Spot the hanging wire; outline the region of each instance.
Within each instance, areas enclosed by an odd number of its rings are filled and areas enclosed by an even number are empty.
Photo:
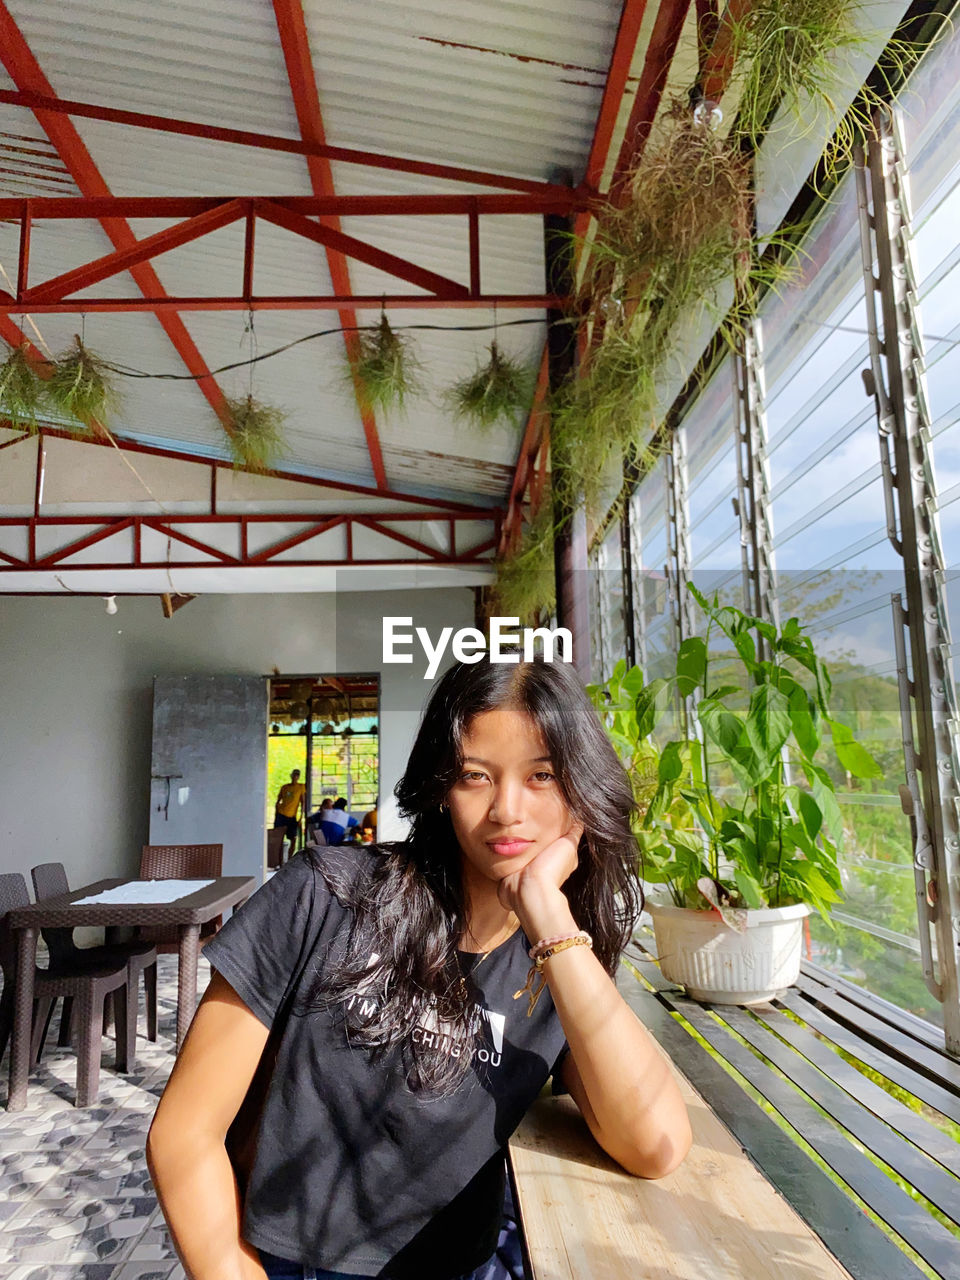
[[[248,400],[252,401],[253,397],[254,375],[254,365],[259,357],[258,345],[255,328],[254,310],[251,308],[248,313],[243,335],[241,339],[241,346],[246,337],[249,358],[247,362],[248,378],[247,392]]]
[[[44,340],[42,334],[29,314],[21,313],[21,323],[20,328],[21,336],[25,337],[23,330],[23,323],[24,319],[28,322],[36,337],[36,345],[44,350],[47,356],[52,359],[54,354]],[[17,286],[13,283],[2,262],[0,262],[0,271],[9,293],[16,294]]]
[[[337,326],[307,334],[273,349],[257,354],[251,358],[231,362],[201,374],[181,373],[160,373],[141,370],[104,359],[103,364],[118,376],[134,379],[173,381],[196,381],[199,377],[219,376],[278,356],[304,343],[331,336],[375,331],[376,326],[364,325]],[[452,325],[421,323],[393,327],[393,331],[478,332],[489,331],[496,327],[489,322],[473,325]],[[545,317],[527,317],[520,319],[498,323],[501,328],[535,325],[545,326],[549,323]]]

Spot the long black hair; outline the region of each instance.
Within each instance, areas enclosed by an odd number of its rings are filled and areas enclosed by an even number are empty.
[[[411,824],[407,841],[383,844],[366,877],[346,883],[343,872],[317,855],[314,863],[338,897],[353,909],[354,921],[345,954],[325,968],[311,994],[313,1006],[341,1008],[350,1042],[383,1050],[398,1046],[404,1051],[410,1088],[446,1091],[456,1087],[469,1068],[477,1026],[456,949],[465,925],[459,849],[449,815],[441,806],[463,767],[462,739],[474,717],[506,706],[529,714],[544,739],[561,792],[572,815],[583,825],[578,866],[563,886],[577,924],[592,935],[595,954],[612,976],[642,907],[637,846],[629,825],[635,802],[629,780],[573,667],[536,658],[519,664],[493,663],[486,654],[479,662],[453,666],[437,684],[427,704],[405,772],[394,791],[402,814]],[[446,1036],[414,1039],[415,1029],[437,1018]]]

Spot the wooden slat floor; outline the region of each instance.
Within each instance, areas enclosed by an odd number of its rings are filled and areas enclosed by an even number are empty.
[[[945,1052],[942,1031],[814,965],[805,965],[799,984],[779,1001],[750,1009],[697,1003],[661,976],[651,933],[639,933],[626,956],[635,973],[620,983],[624,994],[667,1051],[764,1172],[857,1280],[903,1280],[925,1274],[911,1259],[911,1250],[942,1280],[960,1280],[960,1229],[960,1143],[932,1119],[960,1122],[960,1064]],[[772,1119],[735,1077],[723,1068],[672,1014],[679,1015],[792,1129],[842,1181],[841,1187],[815,1164],[802,1145]],[[840,1050],[920,1100],[930,1111],[921,1115],[841,1056]],[[906,1251],[862,1211],[858,1199],[900,1238]],[[877,1161],[909,1184],[936,1212],[902,1188]]]

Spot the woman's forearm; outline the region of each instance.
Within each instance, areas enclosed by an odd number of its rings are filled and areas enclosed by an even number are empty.
[[[575,948],[551,958],[545,966],[551,993],[596,1122],[595,1136],[609,1153],[630,1171],[648,1177],[664,1176],[679,1164],[689,1150],[691,1135],[686,1104],[669,1067],[649,1033],[627,1005],[594,955],[585,949]]]
[[[155,1123],[148,1138],[147,1149],[148,1167],[174,1244],[189,1280],[265,1280],[266,1275],[255,1249],[241,1239],[241,1204],[235,1176],[222,1140],[214,1134],[200,1136],[171,1133]]]
[[[691,1135],[685,1102],[667,1062],[650,1035],[622,997],[590,949],[576,945],[549,958],[542,967],[589,1106],[583,1110],[600,1145],[629,1171],[648,1177],[664,1176],[680,1163],[690,1146]],[[521,906],[521,919],[530,940],[576,931],[578,927],[562,894],[530,890]]]

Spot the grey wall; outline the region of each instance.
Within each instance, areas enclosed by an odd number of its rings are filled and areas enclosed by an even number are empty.
[[[259,675],[381,671],[380,763],[381,833],[385,839],[400,836],[404,830],[391,807],[392,789],[404,766],[428,685],[409,667],[381,664],[381,615],[411,615],[434,635],[443,626],[472,626],[474,597],[469,589],[327,594],[200,596],[166,620],[158,598],[118,598],[119,612],[109,617],[100,598],[0,597],[0,870],[25,872],[40,861],[63,860],[73,885],[137,871],[140,846],[147,841],[150,794],[152,684],[155,676],[226,674]]]

